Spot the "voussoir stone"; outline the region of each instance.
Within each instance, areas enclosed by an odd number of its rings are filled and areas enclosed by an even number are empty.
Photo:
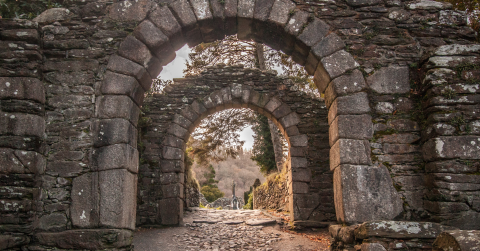
[[[152,82],[152,77],[148,73],[144,67],[139,64],[125,58],[121,57],[117,55],[112,55],[109,60],[107,67],[108,70],[135,77],[136,79],[141,85],[145,92],[150,89]]]
[[[343,50],[341,50],[336,52],[329,56],[325,57],[321,61],[323,66],[329,75],[332,80],[337,77],[350,70],[352,70],[360,66],[355,60],[351,54]]]
[[[115,3],[108,7],[107,17],[116,21],[120,21],[124,22],[133,21],[139,22],[145,19],[150,11],[155,7],[155,2],[148,0],[138,0],[132,1],[129,0]]]
[[[389,67],[384,67],[377,71],[373,74],[367,78],[367,82],[370,88],[374,91],[381,94],[394,94],[407,93],[410,91],[409,76],[409,70],[407,66],[391,66]]]

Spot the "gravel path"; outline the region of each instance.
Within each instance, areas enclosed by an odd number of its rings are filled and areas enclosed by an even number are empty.
[[[160,250],[164,251],[197,250],[260,250],[264,251],[277,250],[297,250],[301,251],[320,250],[328,250],[328,243],[315,242],[304,236],[290,233],[282,231],[276,220],[264,215],[260,210],[219,210],[195,209],[189,212],[187,211],[184,216],[184,224],[179,227],[175,227],[156,229],[145,229],[141,228],[137,229],[134,239],[135,251],[153,251]],[[315,236],[323,235],[326,239],[326,229],[321,232],[317,232]]]

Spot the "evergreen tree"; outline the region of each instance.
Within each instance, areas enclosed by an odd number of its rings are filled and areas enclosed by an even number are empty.
[[[224,193],[220,191],[220,190],[217,185],[218,181],[219,180],[215,180],[216,173],[214,168],[211,164],[207,167],[210,172],[209,172],[204,175],[206,179],[206,181],[203,185],[201,189],[201,192],[207,200],[209,202],[214,202],[216,199],[224,197]]]
[[[272,142],[270,130],[268,122],[268,118],[264,116],[259,114],[256,118],[254,125],[251,127],[254,132],[254,143],[252,151],[254,155],[250,158],[253,160],[259,165],[261,171],[264,175],[268,175],[271,172],[277,170],[275,159],[275,155]]]

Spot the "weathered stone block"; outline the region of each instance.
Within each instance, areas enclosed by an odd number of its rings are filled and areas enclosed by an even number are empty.
[[[266,104],[264,108],[268,111],[273,113],[277,108],[281,106],[282,102],[276,98],[271,98],[267,104]]]
[[[50,173],[51,174],[59,175],[61,177],[65,177],[69,178],[78,176],[78,175],[83,172],[87,170],[86,165],[80,162],[76,161],[49,161],[47,164],[46,168],[46,172]]]
[[[133,125],[137,125],[138,120],[140,111],[140,108],[127,96],[111,95],[103,96],[97,97],[96,104],[96,114],[98,118],[104,118],[108,119],[115,118],[123,118],[129,120]]]
[[[311,180],[311,175],[312,177],[311,171],[310,169],[302,168],[292,168],[292,181],[305,182],[310,182]]]
[[[72,14],[68,9],[64,8],[52,8],[46,10],[39,15],[35,18],[32,21],[43,24],[48,24],[52,23],[56,21],[60,21],[65,20],[73,16],[73,12]]]
[[[39,80],[35,78],[26,78],[20,77],[10,78],[0,77],[0,99],[27,99],[37,101],[41,103],[45,103],[45,92],[43,83]]]
[[[249,40],[252,36],[252,20],[254,16],[255,2],[255,0],[238,0],[238,7],[237,11],[238,23],[238,32],[237,37],[241,40]]]
[[[308,73],[313,75],[320,60],[325,57],[330,55],[344,48],[345,46],[344,42],[333,32],[319,42],[314,46],[312,48],[307,58],[305,67]]]
[[[432,246],[433,246],[433,250],[474,250],[480,248],[480,231],[476,230],[449,230],[443,232],[439,234]]]
[[[308,139],[307,135],[303,134],[299,135],[289,137],[290,145],[292,146],[303,147],[308,146]]]
[[[278,120],[291,113],[292,112],[290,108],[287,104],[283,103],[282,105],[273,111],[273,116]]]
[[[27,151],[15,150],[8,148],[0,148],[0,173],[7,174],[22,174],[26,173],[39,174],[43,174],[45,170],[45,158],[40,154],[36,152],[31,151]]]
[[[361,251],[386,251],[385,247],[383,246],[379,243],[363,243],[361,246]]]
[[[338,166],[342,164],[365,165],[371,164],[370,151],[371,153],[369,141],[365,140],[343,139],[339,138],[330,150],[330,170],[334,170]]]
[[[427,163],[425,167],[425,171],[428,173],[472,173],[476,172],[477,168],[476,166],[472,165],[467,165],[458,161],[458,162],[454,160],[449,160],[445,161],[439,161]]]
[[[181,160],[162,160],[160,164],[162,172],[167,173],[174,172],[179,173],[183,173],[185,169],[183,159]]]
[[[292,182],[293,190],[295,193],[300,194],[308,194],[309,190],[309,187],[307,183],[301,182]]]
[[[177,20],[182,27],[183,28],[184,36],[186,40],[188,45],[191,47],[195,46],[203,41],[201,32],[198,26],[196,17],[188,1],[186,0],[182,0],[178,1],[175,1],[169,4],[169,6],[173,13],[177,18]]]
[[[101,87],[101,92],[106,95],[110,94],[117,95],[127,95],[132,98],[132,99],[137,105],[141,105],[143,103],[144,95],[144,91],[143,89],[134,77],[129,76],[108,71],[107,71],[105,75],[104,81]]]
[[[26,236],[22,235],[0,235],[0,250],[5,250],[10,249],[28,244],[30,242],[30,238]]]
[[[304,168],[308,167],[308,160],[306,158],[300,157],[291,157],[290,161],[292,162],[290,164],[292,168]]]
[[[164,225],[175,225],[179,223],[180,223],[181,219],[183,216],[183,201],[179,198],[168,198],[170,199],[166,199],[160,200],[159,205],[158,215],[157,217],[161,219],[161,223]]]
[[[457,158],[464,159],[478,159],[478,156],[480,156],[480,137],[476,136],[455,136],[451,137],[440,137],[431,139],[426,142],[423,147],[423,155],[426,161]]]
[[[184,151],[181,149],[165,146],[163,148],[163,157],[164,159],[175,160],[183,160],[184,155]]]
[[[134,62],[124,58],[116,55],[112,55],[109,60],[107,67],[108,70],[119,73],[134,77],[141,85],[145,92],[150,89],[152,82],[152,77],[148,73],[144,67]]]
[[[167,130],[167,132],[175,136],[185,140],[188,140],[189,135],[190,135],[188,130],[184,128],[177,124],[171,124],[171,125]]]
[[[329,140],[330,146],[333,146],[337,140],[341,138],[352,139],[371,139],[373,136],[373,126],[372,119],[370,115],[365,114],[363,115],[343,115],[337,116],[330,126],[329,129]]]
[[[176,148],[183,149],[185,148],[185,142],[183,139],[170,135],[166,135],[164,140],[162,142],[163,145],[167,146],[171,146]]]
[[[168,37],[149,20],[145,20],[134,29],[133,35],[139,40],[145,44],[160,61],[161,65],[166,65],[172,61],[175,57],[175,51],[171,45]]]
[[[78,230],[69,230],[57,233],[37,233],[35,236],[41,245],[51,247],[66,249],[75,249],[98,250],[112,248],[120,248],[130,246],[131,244],[133,237],[132,231],[117,229],[82,229]]]
[[[127,0],[122,2],[115,3],[108,7],[107,13],[107,17],[116,21],[126,22],[133,21],[140,22],[145,19],[149,12],[155,7],[155,3],[151,1],[147,0],[143,0],[131,1]]]
[[[352,70],[360,66],[350,54],[343,50],[341,50],[336,52],[329,56],[322,58],[321,62],[324,68],[329,75],[332,80],[337,77],[350,70]]]
[[[442,232],[455,229],[455,228],[438,224],[439,223],[423,222],[395,221],[385,221],[378,220],[366,222],[360,225],[360,227],[355,230],[355,237],[359,239],[364,239],[374,237],[386,238],[407,239],[419,238],[428,239],[433,239],[437,237]]]
[[[115,169],[126,169],[133,173],[137,173],[139,164],[139,154],[136,148],[126,144],[116,144],[114,145],[106,146],[99,148],[95,149],[92,155],[92,160],[97,172],[100,171]]]
[[[42,138],[44,134],[45,130],[45,122],[43,118],[39,116],[35,115],[28,114],[14,113],[0,113],[0,134],[11,134],[21,136],[34,136]]]
[[[161,62],[155,57],[151,53],[147,46],[134,37],[129,35],[120,45],[118,52],[119,55],[123,57],[133,61],[141,65],[146,68],[150,75],[151,76],[158,76],[161,70]]]
[[[98,189],[98,173],[94,172],[90,172],[92,173],[87,173],[73,179],[72,186],[71,197],[72,203],[70,207],[70,215],[72,222],[73,226],[81,228],[96,227],[98,224],[98,203],[97,198],[95,194]]]
[[[370,88],[374,91],[381,94],[386,94],[407,93],[410,91],[409,76],[409,71],[408,67],[404,66],[392,66],[388,67],[384,67],[377,71],[373,74],[367,78],[367,82]]]
[[[315,68],[314,78],[314,82],[318,89],[320,93],[323,93],[330,82],[331,80],[329,75],[325,69],[323,65],[324,64],[318,63],[316,70]]]
[[[102,120],[98,120],[93,123],[93,131],[95,132],[94,145],[95,147],[99,147],[109,145],[118,144],[122,143],[129,144],[134,147],[138,146],[136,138],[137,132],[136,128],[127,120],[123,119],[104,119]]]
[[[150,21],[158,27],[168,38],[174,50],[177,50],[183,47],[186,43],[183,35],[181,26],[175,18],[171,11],[169,10],[168,6],[157,7],[157,8],[153,10],[149,16]]]
[[[59,231],[66,230],[67,226],[67,218],[65,214],[56,212],[57,213],[47,214],[42,216],[38,221],[38,225],[37,229],[47,231]]]
[[[382,219],[388,220],[397,217],[403,210],[403,203],[394,187],[387,168],[382,166],[377,167],[360,165],[340,165],[334,172],[334,179],[335,205],[337,220],[346,223],[354,223]]]
[[[225,0],[224,8],[225,22],[224,21],[225,33],[227,35],[232,35],[237,33],[237,14],[238,8],[237,10],[238,1],[236,0]],[[214,1],[216,0],[211,0]]]
[[[285,29],[286,33],[293,36],[297,36],[302,30],[304,25],[308,22],[309,14],[309,13],[300,10],[296,10],[294,14],[290,19],[288,23],[285,27]]]
[[[182,184],[178,183],[174,184],[166,185],[162,185],[162,193],[165,199],[166,198],[183,198],[184,196],[184,187]]]
[[[330,26],[321,20],[316,18],[310,23],[309,23],[298,37],[297,39],[292,57],[294,61],[300,64],[300,65],[304,65],[307,57],[309,53],[311,47],[318,43],[318,42],[326,36],[330,28]]]
[[[285,116],[280,119],[280,123],[283,127],[284,128],[289,128],[293,126],[297,125],[300,123],[300,119],[299,115],[295,112],[293,112]],[[289,135],[295,136],[290,133],[287,132],[288,136]]]
[[[137,185],[137,176],[124,169],[116,169],[114,170],[110,170],[99,172],[99,202],[100,200],[99,210],[100,214],[99,221],[100,226],[116,228],[124,228],[134,230],[135,226],[136,205]]]
[[[347,115],[362,114],[367,113],[371,111],[368,98],[366,92],[360,92],[347,96],[337,97],[330,107],[328,115],[328,119],[329,125],[339,115]]]
[[[193,10],[200,25],[200,30],[201,30],[204,42],[212,42],[218,39],[223,39],[224,37],[223,32],[222,34],[223,28],[223,24],[214,22],[212,13],[210,9],[210,4],[208,0],[190,0]]]
[[[326,88],[325,93],[325,101],[328,109],[334,101],[338,96],[344,96],[353,93],[359,92],[366,88],[367,86],[362,74],[359,70],[355,70],[350,74],[345,74],[331,81]]]

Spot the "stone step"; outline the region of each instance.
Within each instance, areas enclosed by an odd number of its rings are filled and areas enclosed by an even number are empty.
[[[269,225],[278,223],[277,222],[277,221],[273,219],[252,219],[254,220],[250,220],[246,221],[246,224],[252,226]]]

